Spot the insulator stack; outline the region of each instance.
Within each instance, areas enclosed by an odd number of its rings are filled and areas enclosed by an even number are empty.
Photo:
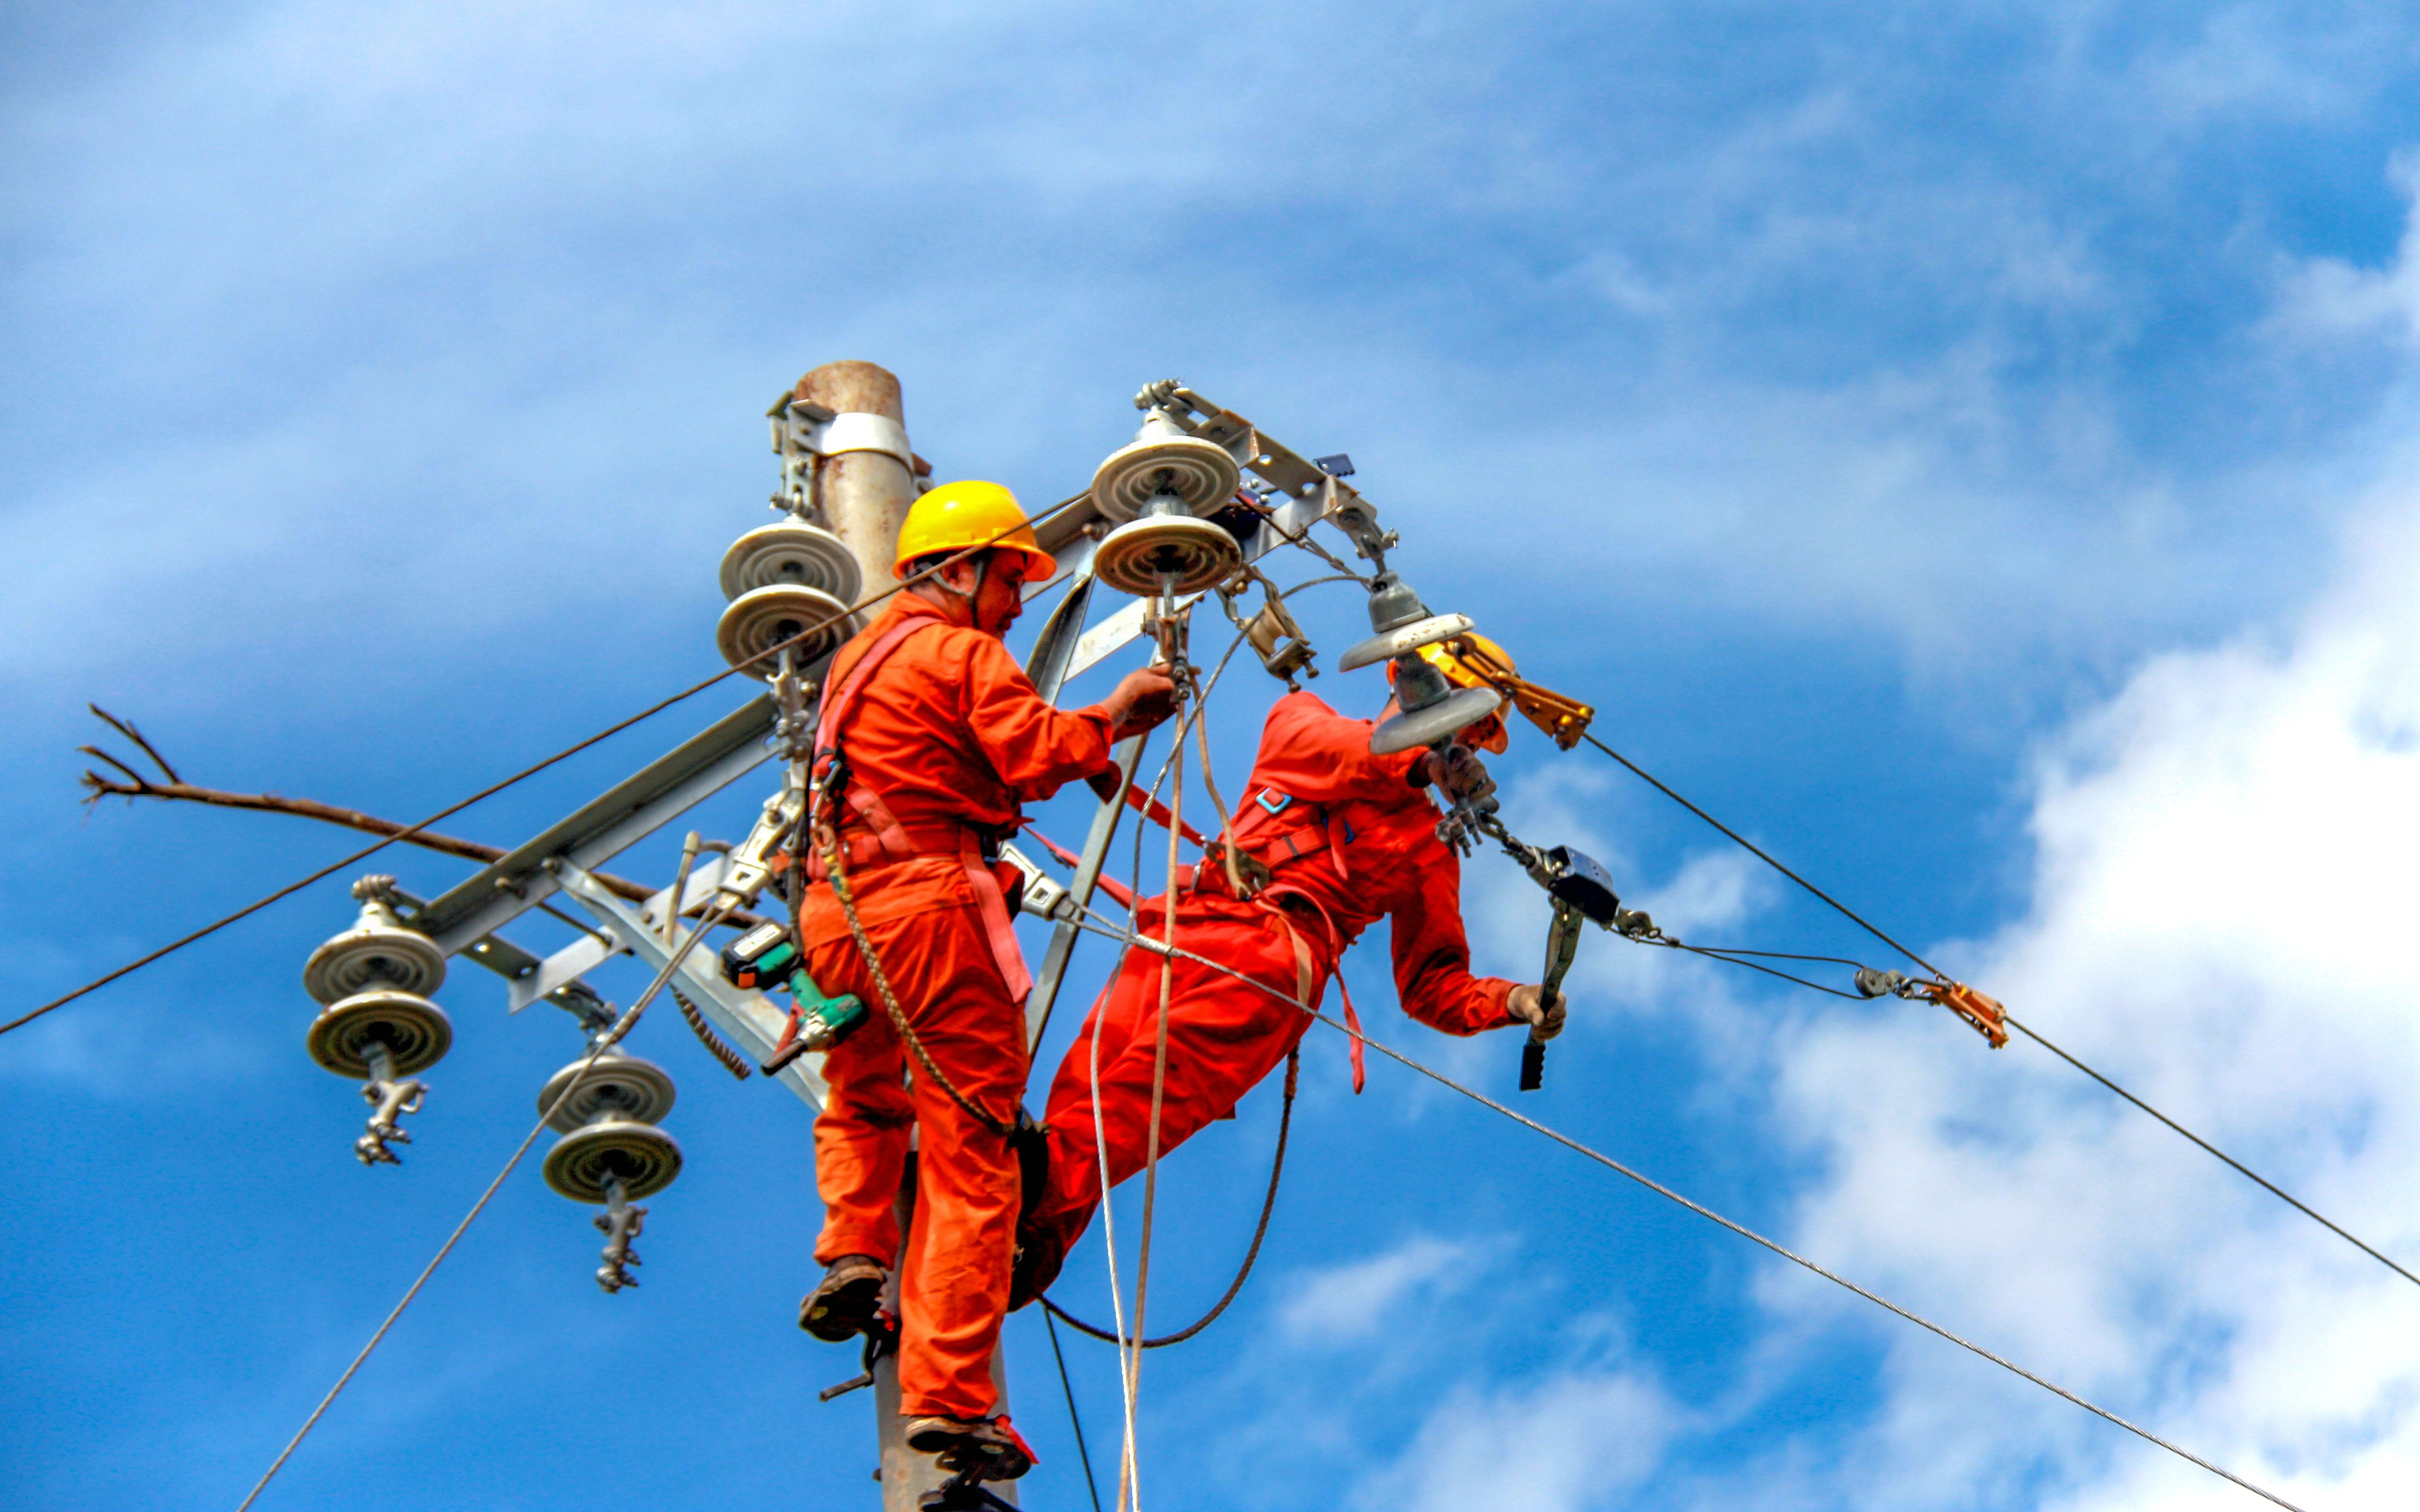
[[[540,1092],[537,1103],[549,1125],[564,1134],[548,1155],[542,1170],[548,1184],[567,1198],[604,1206],[595,1224],[609,1238],[596,1279],[609,1294],[637,1283],[627,1268],[641,1263],[630,1242],[640,1235],[647,1209],[630,1205],[669,1186],[680,1172],[683,1158],[677,1142],[655,1125],[673,1107],[676,1094],[671,1075],[653,1063],[609,1048],[591,1062],[586,1057],[556,1072]]]
[[[1238,462],[1224,447],[1188,433],[1161,407],[1149,409],[1135,440],[1103,461],[1091,487],[1094,504],[1104,517],[1122,522],[1098,543],[1093,566],[1098,580],[1132,594],[1171,596],[1203,592],[1230,577],[1242,563],[1241,544],[1222,527],[1200,517],[1224,506],[1233,496],[1241,475]]]
[[[404,926],[383,897],[385,878],[369,878],[353,889],[365,903],[358,922],[314,951],[303,970],[304,987],[322,1007],[305,1037],[312,1059],[333,1072],[362,1080],[364,1095],[374,1110],[353,1151],[364,1165],[400,1164],[390,1144],[411,1142],[398,1120],[421,1108],[428,1088],[412,1074],[437,1063],[451,1046],[452,1031],[448,1016],[428,997],[445,980],[444,953],[430,938]]]

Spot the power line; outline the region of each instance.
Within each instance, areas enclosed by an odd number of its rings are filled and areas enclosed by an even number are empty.
[[[344,1390],[512,1173],[556,1112],[568,1100],[606,1051],[628,1033],[658,992],[665,988],[682,962],[707,930],[737,903],[736,899],[704,916],[643,994],[605,1034],[598,1037],[587,1058],[543,1112],[538,1120],[373,1334],[236,1510],[247,1512]]]
[[[989,548],[1013,529],[933,564],[798,634],[673,695],[374,843],[1,1025],[0,1035],[7,1034],[340,872],[613,736],[753,665],[799,644],[861,609],[883,601],[975,552]],[[1078,495],[1032,517],[1026,524],[1039,523],[1090,495]]]
[[[1058,1369],[1094,1512],[1101,1512],[1098,1489],[1066,1365],[1050,1311],[1046,1310],[1043,1315],[1046,1328]]]
[[[2004,1011],[2005,1022],[2128,1103],[2140,1109],[2273,1196],[2413,1284],[2420,1285],[2420,1275],[2412,1272],[2110,1078]],[[1947,974],[1592,734],[1583,734],[1585,740],[1861,928],[1938,979],[1948,981]],[[1840,996],[1851,995],[1759,965],[1757,969]],[[1778,953],[1741,951],[1730,952],[1683,946],[1700,954],[1728,955]],[[1734,961],[1732,964],[1754,965],[1753,962]],[[1811,957],[1781,957],[1789,959],[1835,959]]]
[[[1860,1286],[1627,1165],[1436,1071],[1246,974],[1179,947],[1168,946],[1137,932],[1088,920],[1083,927],[1135,947],[1188,960],[1249,984],[1262,992],[1306,1011],[1322,1024],[1373,1049],[1411,1070],[1610,1169],[1700,1216],[2104,1419],[2188,1461],[2291,1512],[2304,1512],[2297,1504],[2159,1436],[1976,1343]]]

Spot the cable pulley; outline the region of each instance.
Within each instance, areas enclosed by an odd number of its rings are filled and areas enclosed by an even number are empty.
[[[2004,1047],[2009,1041],[2006,1010],[1998,1001],[1970,986],[1946,979],[1928,981],[1914,980],[1898,971],[1859,966],[1853,979],[1859,995],[1869,998],[1890,995],[1909,1000],[1932,1002],[1950,1011],[1984,1037],[1993,1049]]]

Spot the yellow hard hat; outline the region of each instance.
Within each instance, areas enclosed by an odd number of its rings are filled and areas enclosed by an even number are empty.
[[[1458,687],[1503,689],[1497,679],[1515,673],[1514,658],[1498,643],[1473,631],[1465,633],[1418,649],[1416,654]],[[1459,737],[1465,744],[1499,754],[1509,748],[1509,735],[1500,709],[1466,730]],[[1388,676],[1390,683],[1395,679],[1394,662],[1388,662]]]
[[[1017,580],[1030,581],[1047,578],[1057,570],[1054,559],[1041,548],[1028,518],[1012,491],[998,484],[975,480],[964,480],[941,485],[922,495],[910,508],[900,532],[893,577],[905,578],[909,563],[929,555],[985,547],[1010,554],[1020,565]]]

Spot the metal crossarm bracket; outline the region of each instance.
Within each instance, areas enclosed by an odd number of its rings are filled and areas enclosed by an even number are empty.
[[[559,858],[580,868],[596,867],[760,765],[770,757],[764,742],[773,733],[777,712],[770,694],[755,699],[428,903],[412,919],[413,927],[430,934],[448,954],[470,952],[472,947],[555,892],[560,883],[547,864]]]
[[[789,1016],[760,994],[735,988],[721,979],[710,952],[692,949],[675,973],[674,983],[741,1052],[761,1062],[771,1056]],[[593,916],[651,971],[661,971],[672,953],[660,929],[629,903],[613,894],[577,863],[559,861],[553,872],[564,893]],[[828,1092],[820,1072],[823,1057],[812,1053],[794,1061],[775,1076],[810,1105],[820,1111]]]

